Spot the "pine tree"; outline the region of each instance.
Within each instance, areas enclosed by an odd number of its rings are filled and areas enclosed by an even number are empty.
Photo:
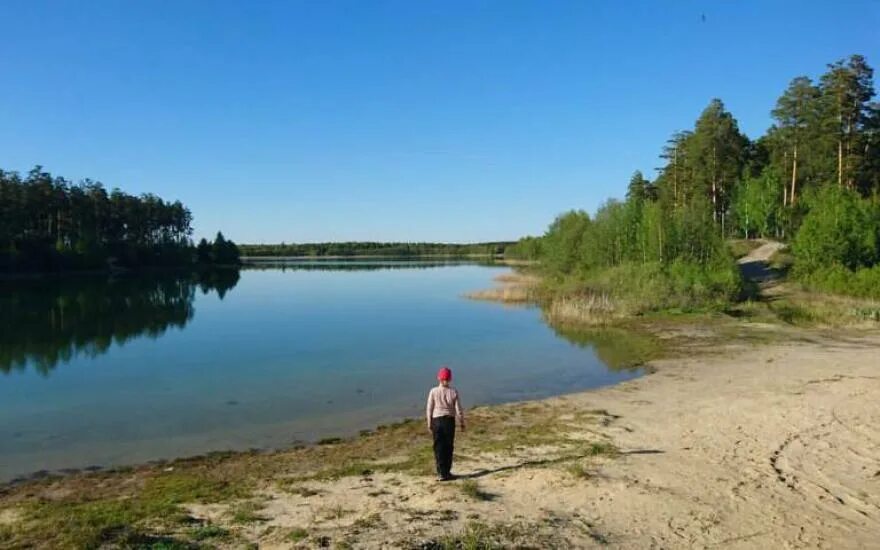
[[[649,181],[645,179],[641,171],[637,170],[634,173],[629,182],[626,198],[631,201],[643,202],[647,199],[650,185]]]
[[[211,262],[212,258],[212,253],[211,246],[205,238],[201,238],[196,248],[196,256],[198,264],[207,264]]]
[[[866,149],[870,136],[865,133],[871,125],[873,114],[873,106],[869,103],[875,94],[873,86],[873,69],[867,65],[865,58],[859,55],[852,55],[846,60],[840,60],[828,66],[828,71],[820,78],[820,89],[823,101],[824,125],[831,130],[835,138],[837,153],[837,186],[853,189],[857,187],[856,177],[860,175],[866,159]]]
[[[790,163],[790,187],[783,195],[783,206],[796,204],[798,186],[799,164],[803,164],[804,150],[809,148],[809,134],[812,128],[814,132],[817,124],[819,90],[809,78],[801,76],[793,79],[785,92],[778,100],[775,109],[771,112],[777,123],[779,143],[783,148]],[[783,167],[784,174],[788,167]]]
[[[749,143],[747,138],[739,131],[737,122],[725,108],[721,99],[713,99],[697,120],[693,135],[688,138],[686,145],[689,165],[692,171],[690,179],[687,183],[693,190],[692,194],[699,193],[709,198],[712,210],[712,219],[721,224],[722,235],[730,197],[736,182],[742,172]]]

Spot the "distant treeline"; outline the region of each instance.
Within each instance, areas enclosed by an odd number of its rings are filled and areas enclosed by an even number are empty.
[[[653,182],[638,171],[632,176],[625,201],[609,200],[592,216],[580,209],[558,216],[542,237],[528,237],[506,250],[509,257],[540,260],[545,269],[557,280],[613,296],[628,296],[633,311],[681,307],[687,308],[726,303],[740,292],[739,274],[723,241],[729,237],[771,237],[791,241],[795,258],[794,275],[811,287],[866,296],[880,296],[880,105],[874,101],[873,70],[862,56],[854,55],[829,65],[817,82],[803,75],[792,80],[771,111],[775,122],[764,135],[753,142],[739,130],[738,123],[719,98],[711,101],[691,129],[674,133],[661,152],[663,164]]]
[[[0,170],[0,272],[57,271],[76,269],[100,269],[108,267],[185,266],[194,264],[237,263],[237,250],[234,244],[219,235],[213,247],[206,242],[197,251],[192,242],[192,213],[179,201],[169,202],[153,194],[131,195],[115,188],[108,192],[101,183],[87,180],[76,183],[54,176],[37,166],[26,175]]]
[[[437,255],[452,256],[485,255],[491,256],[504,255],[506,248],[514,242],[491,242],[467,244],[408,242],[326,242],[322,243],[243,244],[239,246],[242,255],[254,257],[267,256],[286,256],[290,257],[303,256],[377,256],[400,257]]]

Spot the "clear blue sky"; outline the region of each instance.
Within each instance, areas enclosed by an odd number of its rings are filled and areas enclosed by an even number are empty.
[[[751,138],[765,131],[774,101],[794,75],[819,75],[830,61],[858,52],[880,70],[880,1],[532,2],[509,0],[485,1],[165,1],[161,2],[0,0],[0,168],[24,171],[37,164],[71,179],[90,177],[134,193],[150,191],[186,203],[194,212],[197,237],[221,229],[238,242],[345,240],[407,240],[462,241],[505,239],[540,233],[558,212],[575,207],[593,210],[608,196],[621,196],[635,168],[653,176],[661,146],[674,131],[690,126],[711,97],[721,97]]]

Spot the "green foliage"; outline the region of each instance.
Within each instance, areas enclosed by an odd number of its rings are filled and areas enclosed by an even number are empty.
[[[229,537],[230,531],[218,525],[210,524],[205,525],[202,525],[192,530],[191,535],[194,540],[200,541],[208,539],[220,539]]]
[[[724,262],[718,265],[707,265],[685,260],[679,260],[666,264],[658,262],[643,263],[628,263],[596,271],[583,279],[583,285],[591,293],[608,293],[629,316],[655,311],[667,310],[694,311],[709,309],[719,309],[737,298],[741,290],[741,278],[733,262]]]
[[[505,248],[504,254],[505,258],[533,261],[541,258],[541,251],[542,239],[538,237],[528,236],[522,238],[514,244],[510,245]]]
[[[242,524],[247,524],[267,521],[267,519],[261,512],[264,507],[259,502],[247,501],[246,502],[240,503],[233,507],[231,511],[231,519],[233,523]]]
[[[848,269],[840,265],[833,265],[826,267],[820,268],[812,272],[801,275],[801,279],[808,287],[822,291],[858,297],[880,299],[880,264],[872,267],[864,267],[853,270]]]
[[[287,534],[287,539],[292,542],[299,542],[305,540],[308,536],[308,531],[302,528],[294,528]]]
[[[445,536],[438,540],[425,543],[420,547],[433,549],[454,550],[499,550],[509,548],[558,548],[571,545],[553,533],[544,533],[538,525],[512,524],[495,524],[489,525],[478,522],[469,522],[461,531]]]
[[[91,269],[105,267],[107,260],[112,257],[116,265],[127,266],[155,265],[159,266],[180,265],[191,262],[191,246],[190,242],[192,214],[180,201],[168,202],[152,194],[146,194],[136,197],[115,189],[108,193],[101,184],[87,180],[75,184],[60,177],[54,177],[37,166],[24,177],[15,172],[0,171],[0,271],[52,271],[66,269]]]
[[[757,236],[762,238],[771,236],[778,226],[783,192],[783,184],[776,170],[771,167],[766,167],[758,177],[746,175],[736,191],[734,201],[734,209],[737,225],[742,233],[742,237],[746,239]]]
[[[861,199],[855,191],[833,186],[826,186],[808,198],[809,210],[795,238],[792,249],[796,259],[795,270],[798,275],[810,274],[826,266],[839,265],[851,270],[875,265],[880,258],[880,210],[876,201]]]
[[[777,222],[779,233],[789,235],[797,231],[801,216],[806,213],[799,199],[826,186],[834,185],[857,192],[864,197],[880,192],[880,138],[877,131],[880,126],[880,112],[874,102],[873,71],[862,56],[854,55],[829,65],[816,84],[807,76],[795,77],[777,102],[772,112],[775,123],[759,141],[768,153],[765,162],[771,165],[784,183]]]
[[[800,304],[784,301],[771,305],[771,311],[781,320],[786,323],[794,325],[804,325],[812,323],[815,319],[813,313],[806,307]]]
[[[219,265],[240,265],[240,252],[239,248],[233,241],[225,239],[222,232],[218,232],[211,247],[210,258],[212,263]]]
[[[586,451],[587,456],[593,457],[600,456],[613,457],[617,455],[619,451],[612,443],[606,442],[594,442],[589,445]]]
[[[825,158],[833,157],[829,153],[837,145],[837,184],[850,189],[867,192],[866,185],[876,181],[876,177],[865,173],[865,168],[870,167],[876,159],[878,152],[866,146],[876,139],[877,105],[870,103],[875,94],[873,83],[873,69],[868,66],[864,57],[852,54],[848,59],[836,61],[828,66],[828,70],[820,79],[820,98],[821,122],[826,130],[823,137],[826,148]]]
[[[712,217],[712,206],[705,197],[698,196],[677,207],[659,200],[653,201],[641,191],[646,185],[635,177],[634,188],[626,202],[609,201],[600,208],[592,220],[584,211],[572,211],[558,217],[549,227],[538,248],[542,266],[564,293],[610,297],[619,306],[615,314],[635,314],[670,308],[688,310],[722,306],[739,294],[741,286],[739,273]]]
[[[823,291],[869,298],[880,298],[880,202],[876,199],[862,199],[856,191],[836,186],[825,186],[808,197],[809,210],[797,234],[792,247],[795,260],[794,273],[808,287]]]
[[[582,211],[570,211],[556,218],[543,237],[522,239],[511,251],[513,256],[539,260],[559,293],[584,300],[555,304],[561,317],[579,311],[600,318],[667,309],[694,310],[722,306],[742,294],[743,283],[724,241],[727,236],[793,238],[794,272],[812,287],[862,296],[876,296],[874,266],[880,262],[880,208],[876,197],[880,195],[880,108],[874,103],[873,72],[863,57],[855,55],[830,65],[816,86],[809,77],[795,77],[772,111],[776,124],[754,144],[739,131],[737,122],[719,99],[712,100],[690,130],[675,133],[662,151],[665,163],[653,183],[637,171],[630,180],[625,201],[608,200],[592,218]],[[787,270],[793,259],[780,257],[776,263]]]
[[[701,195],[709,199],[712,205],[713,220],[723,224],[732,191],[744,168],[748,146],[748,139],[740,133],[735,119],[725,108],[721,99],[713,99],[697,120],[694,131],[689,137],[685,145],[688,149],[687,158],[691,171],[688,183],[690,188],[685,187],[685,192],[697,196]]]
[[[175,267],[191,265],[194,259],[202,266],[212,264],[235,265],[239,264],[239,251],[237,245],[219,235],[212,246],[203,238],[194,251],[191,239],[192,213],[178,201],[168,202],[152,194],[133,196],[116,189],[108,193],[101,184],[87,180],[75,184],[60,177],[55,177],[36,166],[25,178],[16,173],[0,170],[0,272],[54,271],[116,267]]]
[[[211,263],[212,259],[212,247],[205,238],[201,238],[196,248],[196,259],[197,263],[202,264],[206,264]]]
[[[26,524],[40,529],[40,535],[49,547],[94,548],[105,546],[128,546],[132,539],[139,537],[136,530],[147,520],[151,520],[150,528],[157,528],[156,520],[161,518],[161,524],[167,527],[181,525],[187,517],[181,505],[194,502],[218,502],[246,495],[244,487],[213,478],[209,475],[174,473],[149,479],[141,491],[129,498],[112,500],[106,499],[91,500],[88,495],[83,495],[74,500],[41,500],[30,503],[24,510]]]
[[[549,228],[542,241],[541,250],[542,254],[541,258],[545,265],[551,273],[570,273],[581,268],[581,264],[585,234],[591,223],[588,215],[583,211],[571,211],[557,217]]]
[[[656,187],[647,179],[643,176],[642,172],[637,170],[633,175],[630,180],[627,191],[627,199],[638,202],[643,202],[647,200],[657,200]]]

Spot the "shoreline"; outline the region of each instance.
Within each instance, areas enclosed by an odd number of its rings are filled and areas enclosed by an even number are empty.
[[[344,443],[353,441],[366,434],[379,432],[393,426],[422,421],[422,417],[387,411],[369,410],[369,417],[375,417],[377,421],[355,424],[347,418],[360,416],[365,411],[350,411],[319,421],[323,424],[331,424],[339,418],[344,418],[345,428],[318,429],[306,434],[299,433],[296,437],[289,438],[288,442],[278,445],[250,446],[246,444],[191,452],[185,451],[177,455],[170,454],[153,458],[134,459],[110,464],[93,463],[82,466],[62,466],[31,471],[0,478],[0,494],[9,487],[49,479],[62,480],[67,477],[95,473],[111,473],[146,467],[159,467],[181,462],[189,462],[217,455],[245,455],[255,453],[270,455],[289,452],[308,447],[314,447],[331,443]],[[502,397],[493,398],[473,406],[471,410],[529,403],[610,387],[652,373],[651,367],[639,364],[624,368],[634,373],[623,380],[586,388],[564,390],[561,394],[550,390],[539,392],[545,395],[511,400]],[[135,441],[130,446],[137,447],[143,442]],[[184,438],[184,436],[176,436],[169,439]],[[281,430],[269,429],[267,433]],[[297,430],[286,430],[296,434]],[[167,443],[168,438],[161,439]]]
[[[422,405],[412,406],[407,404],[411,398],[398,398],[393,405],[373,406],[363,409],[341,411],[310,420],[306,429],[304,422],[291,420],[256,426],[250,426],[231,433],[222,431],[208,432],[201,438],[207,440],[226,439],[230,441],[238,439],[240,443],[220,444],[211,449],[189,444],[190,450],[174,451],[173,440],[189,440],[188,436],[181,435],[113,443],[114,450],[118,446],[126,450],[113,453],[122,458],[114,462],[84,461],[44,461],[44,467],[40,469],[3,474],[0,468],[0,493],[5,487],[47,479],[62,479],[66,477],[99,472],[108,473],[135,468],[167,465],[180,461],[190,461],[213,455],[228,455],[258,453],[270,455],[323,444],[328,441],[345,442],[354,440],[366,433],[378,432],[390,426],[419,421]],[[586,344],[567,340],[569,344],[590,347],[582,352],[594,355],[597,362],[617,377],[617,381],[578,383],[572,380],[564,384],[558,380],[523,391],[512,385],[496,386],[491,393],[468,388],[468,395],[477,400],[468,399],[471,409],[487,408],[533,402],[609,387],[654,372],[645,362],[645,353],[637,349],[619,353],[603,353],[611,340],[612,346],[621,339],[621,334],[627,334],[629,343],[639,342],[653,351],[652,342],[644,335],[637,334],[633,331],[603,329],[587,333]],[[131,457],[140,446],[156,445],[163,450],[136,458]],[[78,455],[81,450],[93,445],[98,447],[108,444],[102,440],[65,450],[64,455]],[[277,439],[280,434],[291,435],[278,444],[257,442],[261,437],[253,437],[256,431],[271,439]],[[244,434],[250,435],[250,443],[242,443]],[[605,342],[599,341],[597,335],[605,336]],[[562,340],[567,337],[557,334]]]
[[[180,541],[202,540],[223,548],[248,542],[271,548],[311,547],[329,540],[358,547],[412,547],[449,536],[472,536],[514,544],[590,546],[601,540],[619,547],[814,544],[823,541],[839,548],[869,543],[880,524],[880,472],[853,470],[873,460],[880,465],[880,405],[870,398],[871,390],[880,391],[880,377],[870,367],[880,341],[876,332],[829,332],[744,323],[682,323],[654,328],[679,354],[650,363],[647,375],[611,386],[539,400],[479,407],[470,412],[470,429],[459,437],[455,470],[465,479],[438,485],[430,479],[431,455],[422,421],[415,419],[372,430],[355,439],[271,452],[220,453],[127,468],[0,485],[0,541],[71,544],[70,533],[48,531],[62,507],[68,522],[96,506],[121,506],[127,528],[141,536]],[[151,498],[158,497],[187,521],[157,521]],[[106,540],[112,533],[95,528],[77,540]],[[816,445],[830,445],[828,454],[814,451]],[[24,526],[39,526],[42,536]]]
[[[5,281],[9,282],[43,280],[72,279],[102,277],[116,277],[156,275],[160,276],[178,274],[188,274],[218,271],[241,270],[243,265],[220,264],[204,265],[194,265],[170,266],[148,266],[129,268],[125,267],[115,268],[49,271],[29,272],[0,272],[0,282]]]
[[[414,261],[427,258],[436,259],[464,260],[478,258],[488,258],[497,261],[504,261],[504,255],[472,253],[474,254],[438,254],[400,255],[372,255],[368,254],[346,255],[301,255],[297,256],[269,255],[250,256],[245,255],[240,256],[242,261],[277,261],[292,260],[296,261],[309,260],[319,261],[324,260],[343,260],[347,259],[356,260],[364,260],[368,259],[385,260]]]

